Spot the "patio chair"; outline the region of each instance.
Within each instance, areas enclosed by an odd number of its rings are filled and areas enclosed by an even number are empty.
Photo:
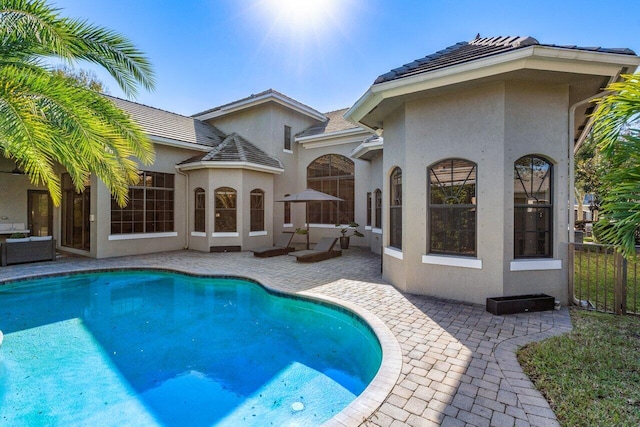
[[[305,250],[292,252],[288,255],[295,256],[298,262],[316,262],[340,256],[343,253],[339,250],[332,250],[338,239],[334,238],[324,237],[318,241],[313,250]]]
[[[294,233],[292,232],[283,232],[278,238],[273,246],[256,248],[251,250],[256,257],[271,257],[275,256],[284,255],[295,250],[294,248],[289,246],[292,240]]]

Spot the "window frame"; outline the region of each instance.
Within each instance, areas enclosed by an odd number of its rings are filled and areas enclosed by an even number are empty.
[[[372,224],[372,192],[367,192],[366,195],[366,226],[371,228]]]
[[[478,228],[477,213],[477,188],[478,166],[476,162],[460,158],[448,158],[437,161],[427,168],[427,188],[428,224],[429,236],[427,253],[435,255],[448,255],[464,257],[477,257],[477,232]],[[459,223],[470,220],[468,212],[473,212],[472,227],[460,230]],[[463,194],[464,188],[472,185],[472,194]],[[436,170],[450,171],[449,180],[441,179],[448,177]],[[456,169],[456,162],[460,163],[457,167],[462,170],[461,175],[454,176]],[[439,195],[446,203],[436,203],[435,198]],[[446,224],[443,229],[436,229],[437,224]],[[466,198],[467,203],[460,203],[461,197]],[[469,233],[472,233],[473,237],[469,239]],[[464,171],[468,168],[468,172]]]
[[[514,210],[513,223],[514,232],[513,237],[513,251],[514,259],[538,259],[553,258],[554,232],[554,187],[553,183],[554,175],[553,163],[547,158],[541,155],[529,154],[519,158],[514,162],[513,177],[513,206]],[[524,179],[517,169],[517,164],[525,159],[530,159],[529,164],[532,170],[535,159],[545,163],[546,169],[540,184],[533,195],[534,180],[530,178],[531,187],[527,189],[524,183]],[[519,213],[529,214],[534,213],[534,209],[536,213],[536,230],[530,230],[526,228],[526,220],[523,228],[517,229],[517,217]],[[519,181],[526,197],[527,203],[516,203],[516,188]],[[540,188],[547,182],[548,203],[539,203]],[[538,220],[545,211],[547,213],[546,230],[537,228]],[[534,234],[534,239],[527,244],[526,234]],[[532,253],[527,251],[532,243],[537,249]],[[540,233],[544,233],[544,237],[540,240]],[[544,250],[539,250],[541,242]],[[519,242],[523,243],[520,251],[520,246]]]
[[[307,187],[343,199],[343,201],[316,201],[308,202],[308,215],[310,223],[319,224],[348,224],[355,221],[355,163],[349,158],[340,154],[331,153],[318,157],[307,166]],[[342,167],[334,166],[339,161]],[[348,169],[347,173],[340,173],[344,169]]]
[[[255,189],[250,191],[250,232],[265,231],[265,192],[260,189]]]
[[[392,171],[389,177],[390,187],[389,196],[390,194],[389,211],[389,246],[402,251],[402,169],[399,167],[395,167]]]
[[[374,224],[374,228],[381,229],[382,227],[382,192],[379,188],[374,191],[374,201],[375,211]]]
[[[194,190],[194,232],[206,232],[206,193],[204,189],[199,187]]]
[[[214,233],[237,232],[237,191],[230,187],[223,186],[215,189],[214,192],[215,197],[214,200]],[[228,201],[232,201],[233,207],[220,207],[219,205],[220,199],[219,194],[224,192],[227,196],[231,196]],[[233,227],[226,228],[225,221],[223,221],[225,218],[230,220],[229,222]],[[221,226],[225,224],[225,227]]]
[[[128,195],[128,204],[124,207],[120,208],[112,195],[111,199],[110,235],[117,235],[161,233],[175,231],[175,174],[150,171],[140,171],[138,183],[129,186]]]
[[[284,150],[292,151],[292,130],[290,126],[286,125],[284,125],[284,142],[283,146]]]
[[[283,223],[286,224],[292,224],[291,217],[291,202],[284,202]],[[284,197],[286,197],[290,196],[290,194],[285,194]]]

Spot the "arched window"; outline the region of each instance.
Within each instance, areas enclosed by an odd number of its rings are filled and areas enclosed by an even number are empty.
[[[390,197],[389,220],[389,246],[399,249],[402,249],[402,170],[398,167],[393,169],[390,178]]]
[[[550,162],[541,157],[530,155],[521,158],[514,163],[514,258],[552,257],[552,166]]]
[[[374,228],[381,229],[382,227],[382,192],[379,188],[374,191],[375,214]]]
[[[205,190],[201,188],[196,188],[194,192],[194,231],[199,232],[205,232],[206,204],[205,194]]]
[[[236,192],[234,189],[227,187],[220,187],[215,190],[215,219],[214,232],[237,232],[237,227],[236,213],[237,207],[237,197]]]
[[[429,184],[429,207],[430,253],[470,256],[476,256],[476,188],[477,170],[475,163],[461,159],[446,159],[428,168]]]
[[[332,201],[312,202],[308,203],[310,223],[329,224],[347,224],[354,221],[354,162],[344,156],[336,154],[328,154],[318,158],[307,167],[307,184],[308,188],[323,192],[344,199],[339,202]]]
[[[292,224],[291,219],[291,202],[284,202],[284,224]],[[287,197],[291,194],[285,194],[285,197]]]
[[[250,194],[250,231],[265,231],[264,222],[264,191],[259,189],[253,189]]]

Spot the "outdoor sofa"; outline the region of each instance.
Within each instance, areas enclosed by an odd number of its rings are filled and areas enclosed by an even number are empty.
[[[313,250],[302,250],[289,253],[289,255],[294,256],[298,262],[315,262],[337,257],[342,255],[342,251],[333,249],[338,239],[334,238],[324,237],[318,241]]]
[[[14,264],[41,261],[56,261],[56,241],[49,236],[49,238],[33,237],[27,238],[23,241],[17,242],[8,242],[0,243],[0,265],[4,267],[10,264]]]

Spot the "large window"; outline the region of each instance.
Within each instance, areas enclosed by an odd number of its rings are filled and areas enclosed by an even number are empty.
[[[156,172],[141,171],[138,183],[129,187],[129,197],[127,206],[120,208],[113,197],[111,203],[111,234],[149,233],[174,231],[174,175]]]
[[[367,214],[366,219],[366,226],[371,226],[372,224],[372,193],[367,191],[366,196],[366,210]]]
[[[307,186],[312,189],[341,198],[343,202],[332,201],[312,202],[308,203],[310,223],[327,224],[347,224],[354,221],[354,162],[344,156],[335,154],[330,154],[319,157],[307,167]]]
[[[389,245],[394,248],[402,249],[402,170],[397,166],[392,172],[390,178],[390,197],[389,220]]]
[[[234,189],[227,187],[220,187],[215,190],[215,217],[214,232],[237,232],[237,222],[236,218],[237,202],[236,192]]]
[[[194,192],[194,231],[199,232],[205,232],[206,205],[205,190],[201,188],[197,188]]]
[[[257,189],[253,189],[250,194],[250,231],[265,231],[264,222],[264,191]]]
[[[374,227],[378,229],[382,229],[382,192],[380,189],[376,189],[374,192],[375,212],[375,218]]]
[[[287,150],[291,150],[291,127],[285,125],[284,128],[284,143],[283,147]]]
[[[470,256],[476,256],[476,164],[467,160],[457,159],[446,159],[428,168],[429,184],[429,207],[430,253]]]
[[[545,159],[535,156],[525,156],[516,161],[514,165],[514,258],[545,257],[552,257],[552,164]]]

